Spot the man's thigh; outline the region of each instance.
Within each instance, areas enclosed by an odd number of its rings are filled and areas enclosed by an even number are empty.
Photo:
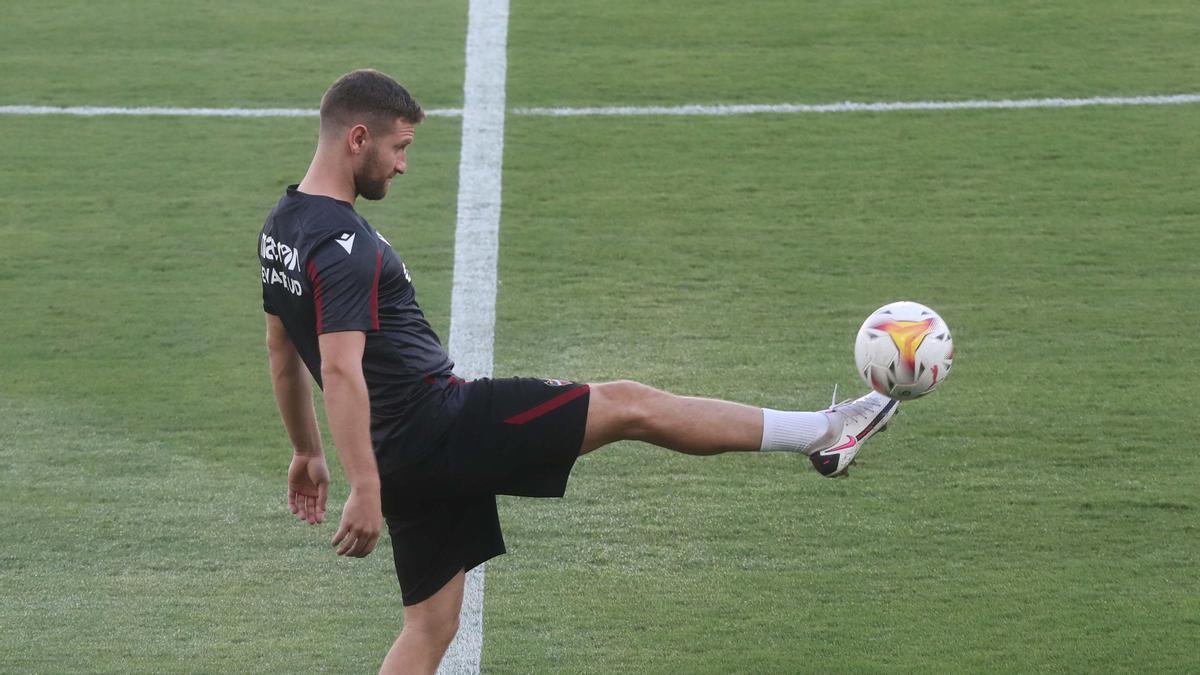
[[[538,497],[561,497],[583,441],[589,398],[589,385],[553,380],[516,379],[494,380],[482,379],[463,384],[466,398],[445,439],[420,461],[403,465],[381,477],[383,509],[391,535],[396,567],[406,606],[422,602],[443,587],[459,570],[467,570],[505,551],[496,506],[496,494]]]
[[[455,576],[505,552],[504,544],[494,495],[485,495],[444,499],[412,498],[385,476],[382,482],[382,505],[391,540],[396,573],[405,607],[419,605],[441,591]]]
[[[496,380],[478,380],[462,385],[469,388],[465,402],[448,435],[445,445],[436,455],[428,468],[435,483],[457,494],[500,494],[537,497],[562,497],[571,470],[583,444],[591,390],[588,385],[558,380],[511,378]]]

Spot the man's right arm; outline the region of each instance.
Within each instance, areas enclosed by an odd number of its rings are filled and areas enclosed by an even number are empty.
[[[382,528],[380,484],[370,433],[370,400],[362,366],[367,332],[379,329],[377,297],[381,262],[379,246],[372,233],[353,223],[344,232],[314,247],[309,254],[305,268],[313,289],[315,323],[321,362],[321,378],[329,428],[351,488],[333,544],[339,555],[364,556],[373,550]]]

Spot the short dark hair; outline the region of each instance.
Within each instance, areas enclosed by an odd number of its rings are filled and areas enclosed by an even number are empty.
[[[414,125],[423,121],[425,114],[420,105],[402,85],[388,75],[373,69],[359,69],[346,74],[337,79],[323,95],[320,108],[321,132],[338,130],[362,122],[374,133],[389,128],[398,117]]]

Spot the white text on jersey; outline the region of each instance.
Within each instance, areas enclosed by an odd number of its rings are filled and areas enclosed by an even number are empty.
[[[262,282],[264,285],[275,284],[281,285],[294,295],[298,296],[302,296],[302,286],[300,282],[284,273],[278,271],[261,265]]]
[[[260,257],[266,261],[273,261],[282,263],[286,270],[297,271],[299,263],[299,254],[295,248],[281,242],[276,242],[273,238],[263,234],[260,243]]]

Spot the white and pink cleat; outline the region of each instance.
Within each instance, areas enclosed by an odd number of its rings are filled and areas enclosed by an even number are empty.
[[[832,428],[842,427],[833,442],[828,447],[810,452],[809,457],[818,472],[827,477],[836,477],[846,475],[848,467],[852,464],[863,443],[884,428],[898,408],[898,401],[873,391],[857,399],[836,403],[822,412],[828,416]]]

